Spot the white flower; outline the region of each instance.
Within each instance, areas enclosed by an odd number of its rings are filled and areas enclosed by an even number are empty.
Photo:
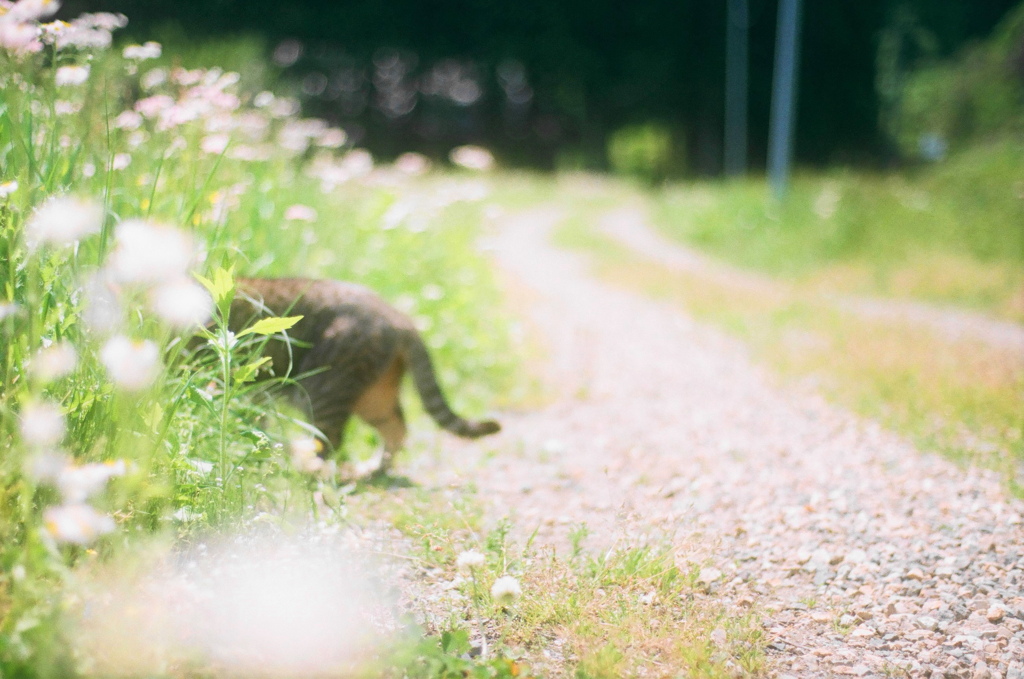
[[[26,242],[32,250],[45,244],[70,245],[86,236],[100,231],[103,218],[103,211],[101,206],[93,202],[73,197],[60,197],[51,199],[38,208],[25,226]]]
[[[457,165],[472,170],[484,171],[492,169],[495,163],[494,158],[490,151],[480,146],[468,145],[455,148],[451,151],[449,155],[451,161]]]
[[[173,327],[181,329],[195,328],[206,323],[211,318],[213,303],[211,297],[202,286],[185,277],[160,285],[151,292],[151,307],[160,318]]]
[[[109,260],[109,266],[116,280],[127,283],[156,283],[176,280],[185,276],[193,258],[192,242],[188,235],[171,227],[135,219],[122,222],[116,227],[116,246]]]
[[[56,483],[62,472],[72,464],[72,459],[66,454],[49,450],[39,452],[31,457],[26,464],[26,473],[40,483]]]
[[[347,136],[343,129],[335,128],[328,128],[321,133],[317,139],[317,144],[322,147],[327,148],[338,148],[344,145],[347,140]]]
[[[113,337],[105,343],[100,353],[100,358],[113,382],[123,389],[130,391],[137,391],[150,386],[157,376],[161,367],[157,345],[150,341],[133,341],[123,336],[119,335]]]
[[[342,168],[347,171],[353,176],[361,176],[369,173],[373,170],[374,164],[372,155],[367,151],[363,149],[354,149],[344,156],[341,163]]]
[[[45,448],[55,446],[61,440],[64,435],[66,427],[63,412],[56,406],[50,403],[40,402],[30,404],[24,407],[21,413],[20,429],[23,440],[30,445],[37,448]]]
[[[229,144],[230,138],[229,134],[211,134],[203,138],[200,145],[201,150],[205,153],[218,155],[224,152]]]
[[[140,79],[140,83],[143,88],[147,90],[152,89],[166,82],[167,80],[167,73],[165,69],[159,68],[153,68],[145,73]]]
[[[103,489],[111,478],[124,475],[127,468],[123,460],[94,463],[78,466],[68,465],[57,475],[56,484],[65,502],[76,503],[82,502]]]
[[[456,566],[461,570],[468,570],[483,566],[486,560],[483,554],[474,550],[469,550],[459,554],[456,561]]]
[[[163,94],[158,94],[136,101],[134,105],[134,109],[143,116],[149,118],[154,117],[174,106],[175,102],[170,96]]]
[[[131,164],[132,158],[130,154],[124,153],[117,153],[112,160],[112,169],[115,171],[119,171],[127,168]]]
[[[88,79],[90,71],[89,66],[70,65],[72,66],[63,66],[58,68],[55,74],[55,82],[57,86],[76,86],[84,84]]]
[[[113,519],[84,504],[71,504],[47,508],[44,512],[43,517],[46,530],[59,542],[86,545],[92,542],[101,535],[112,532],[115,527]]]
[[[69,374],[75,369],[77,362],[77,354],[73,346],[67,342],[58,342],[42,349],[37,353],[31,364],[32,373],[36,378],[45,382],[49,382]]]
[[[318,456],[323,449],[322,443],[317,439],[310,437],[303,437],[292,440],[289,445],[292,464],[297,470],[307,473],[315,473],[321,471],[324,466],[324,460]]]
[[[286,221],[299,221],[312,222],[316,221],[318,215],[316,210],[308,206],[300,204],[295,204],[288,207],[283,214]]]
[[[126,59],[141,61],[149,59],[155,59],[160,57],[162,53],[162,48],[160,43],[149,41],[141,45],[130,45],[124,48],[122,56]]]
[[[394,165],[397,170],[406,174],[413,176],[423,174],[429,168],[430,162],[427,157],[418,153],[408,152],[402,154],[395,160]]]
[[[143,118],[137,111],[127,110],[122,112],[114,119],[114,127],[127,130],[135,130],[139,128],[143,122]]]
[[[515,602],[521,595],[522,591],[519,583],[517,579],[511,576],[503,576],[495,581],[491,589],[491,596],[493,601],[502,606],[506,606]]]
[[[42,43],[38,41],[39,30],[34,24],[24,23],[13,20],[1,20],[0,25],[0,48],[12,53],[25,53],[39,51],[42,47]],[[10,14],[4,15],[3,19],[8,19]]]
[[[0,183],[0,198],[5,198],[9,196],[17,190],[19,185],[17,181],[9,181]]]
[[[21,0],[8,7],[9,11],[4,17],[13,21],[34,21],[53,14],[59,9],[61,3],[56,0]]]
[[[58,100],[54,102],[54,110],[59,115],[72,115],[78,113],[81,109],[83,105],[79,102],[74,102],[63,100]],[[65,138],[61,138],[62,146],[64,145]]]

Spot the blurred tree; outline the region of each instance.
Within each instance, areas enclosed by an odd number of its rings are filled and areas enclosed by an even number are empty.
[[[721,171],[726,3],[700,0],[647,0],[633,4],[602,0],[518,0],[512,3],[495,0],[295,0],[285,3],[266,0],[66,0],[64,12],[109,10],[127,13],[136,37],[148,37],[155,26],[173,20],[196,38],[243,32],[264,35],[271,47],[284,39],[298,40],[306,50],[290,70],[298,76],[320,74],[306,83],[310,111],[345,123],[372,149],[389,154],[413,147],[439,154],[456,142],[485,142],[509,161],[550,165],[569,151],[583,163],[604,164],[607,137],[616,129],[651,121],[684,136],[690,172],[715,173]],[[881,100],[876,90],[876,67],[880,36],[909,11],[933,38],[937,56],[948,55],[972,39],[985,35],[1020,0],[860,0],[859,2],[807,2],[804,18],[796,154],[801,162],[878,161],[892,156],[879,124]],[[751,164],[764,162],[777,0],[750,0],[750,116]],[[466,95],[471,79],[482,92],[469,103],[413,91],[413,109],[403,114],[396,104],[402,97],[395,82],[408,89],[434,71],[440,81],[459,70]],[[355,115],[340,84],[357,88],[367,104]],[[406,73],[382,72],[383,55],[399,53]],[[518,84],[498,75],[502,64],[523,76]],[[435,69],[445,59],[454,59],[459,69]]]

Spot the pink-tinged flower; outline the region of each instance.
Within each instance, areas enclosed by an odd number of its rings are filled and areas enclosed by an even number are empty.
[[[160,43],[149,41],[141,45],[130,45],[125,47],[122,54],[125,59],[140,61],[159,58],[163,52]]]
[[[108,266],[116,280],[126,283],[152,284],[177,280],[185,277],[194,257],[193,243],[186,233],[172,227],[151,223],[143,220],[133,219],[119,223],[116,230],[116,246],[109,259]]]
[[[394,165],[396,169],[405,174],[413,176],[420,175],[429,170],[430,162],[426,156],[418,153],[408,152],[399,156],[395,161]]]
[[[167,71],[162,68],[153,68],[145,73],[140,79],[140,83],[143,89],[149,90],[159,86],[167,81]]]
[[[159,373],[161,366],[158,349],[155,343],[148,340],[134,341],[126,337],[119,335],[113,337],[105,343],[100,352],[100,358],[111,380],[118,386],[127,391],[139,391],[148,387],[154,382]]]
[[[347,134],[341,128],[328,128],[320,133],[317,139],[317,144],[322,147],[327,148],[340,148],[347,142]]]
[[[227,134],[211,134],[203,138],[200,144],[201,150],[205,153],[217,155],[224,153],[230,141],[230,136]]]
[[[44,382],[50,382],[65,376],[73,372],[77,364],[77,352],[69,342],[63,341],[52,344],[40,350],[33,359],[31,365],[31,372],[34,377]]]
[[[451,151],[449,155],[451,161],[455,164],[468,169],[480,171],[486,171],[492,169],[495,163],[493,155],[486,149],[480,146],[468,145],[455,148]]]
[[[33,53],[42,50],[42,43],[38,40],[39,30],[35,25],[11,20],[0,20],[0,48],[15,54]],[[7,19],[8,14],[2,18]]]
[[[119,129],[130,130],[138,129],[142,125],[143,119],[141,115],[135,111],[128,110],[120,112],[114,121],[114,127]]]
[[[51,199],[38,208],[28,221],[25,228],[26,242],[31,249],[35,249],[45,244],[60,245],[71,245],[86,236],[100,231],[103,219],[103,211],[101,206],[93,202],[73,197],[59,197]]]
[[[132,156],[126,153],[117,153],[113,158],[111,162],[112,171],[120,171],[126,169],[131,164]]]
[[[58,444],[63,437],[66,429],[64,416],[62,412],[56,405],[45,402],[36,402],[25,406],[22,410],[20,416],[20,430],[22,438],[28,445],[40,449],[53,447]]]
[[[55,73],[55,84],[58,86],[76,86],[84,84],[88,79],[90,71],[88,66],[71,65],[59,67]]]
[[[143,116],[147,118],[153,118],[175,105],[174,99],[167,95],[159,94],[135,101],[134,109]]]
[[[58,542],[75,544],[84,546],[93,542],[102,535],[112,532],[115,528],[115,523],[111,517],[100,513],[90,506],[85,504],[70,504],[47,508],[43,514],[44,524],[47,531]]]
[[[183,329],[195,328],[204,324],[211,318],[213,303],[209,294],[202,286],[188,279],[183,278],[172,282],[161,284],[152,291],[150,300],[153,311],[164,321],[174,328]]]
[[[57,115],[74,115],[81,111],[83,105],[79,102],[74,102],[62,100],[59,100],[54,103],[54,110]],[[61,146],[67,148],[71,146],[70,137],[67,137],[68,144],[65,144],[65,138],[61,139]]]
[[[12,5],[4,16],[5,20],[24,22],[37,21],[37,20],[54,14],[60,7],[60,3],[56,0],[20,0]]]
[[[316,221],[318,214],[316,210],[308,206],[300,204],[296,204],[288,207],[283,214],[286,221],[299,221],[312,222]]]

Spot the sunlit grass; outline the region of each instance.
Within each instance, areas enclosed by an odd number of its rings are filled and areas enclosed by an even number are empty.
[[[939,165],[901,173],[876,173],[842,170],[796,176],[784,202],[774,201],[763,180],[745,180],[732,183],[699,183],[666,187],[654,197],[652,216],[664,233],[741,266],[830,291],[898,297],[972,307],[1007,319],[1024,320],[1024,159],[1017,139],[966,151]]]

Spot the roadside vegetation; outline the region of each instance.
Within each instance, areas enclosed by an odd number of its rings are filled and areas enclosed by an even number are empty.
[[[508,524],[487,530],[471,493],[357,485],[315,456],[315,434],[272,394],[282,377],[256,382],[261,344],[288,328],[291,319],[264,320],[234,337],[226,330],[235,277],[297,275],[352,280],[369,285],[417,319],[456,409],[471,412],[517,402],[529,391],[517,372],[514,334],[487,261],[474,248],[496,180],[473,170],[428,172],[426,158],[409,154],[384,167],[322,121],[300,118],[298,102],[266,90],[270,70],[260,65],[258,46],[242,40],[234,51],[196,46],[177,56],[156,42],[110,47],[125,17],[100,13],[47,24],[48,4],[22,1],[0,17],[5,42],[0,52],[0,529],[0,675],[46,677],[123,673],[151,676],[209,675],[223,666],[272,672],[280,647],[329,649],[324,635],[351,634],[351,655],[326,666],[282,666],[282,672],[344,670],[345,676],[504,677],[551,673],[595,677],[685,669],[695,677],[753,676],[763,670],[762,630],[751,611],[733,619],[705,593],[695,574],[677,566],[670,548],[630,545],[595,556],[577,548],[567,556],[510,541]],[[335,535],[383,527],[408,548],[393,558],[422,566],[408,584],[414,591],[442,587],[452,598],[421,621],[401,619],[401,634],[367,651],[360,645],[367,631],[341,619],[356,614],[356,576],[348,583],[324,556]],[[349,457],[367,456],[377,443],[369,427],[357,427],[346,443]],[[315,609],[307,615],[279,597],[295,590]],[[480,151],[468,148],[461,164],[481,168]],[[242,74],[215,66],[221,54],[233,59]],[[214,559],[217,543],[235,546]]]

